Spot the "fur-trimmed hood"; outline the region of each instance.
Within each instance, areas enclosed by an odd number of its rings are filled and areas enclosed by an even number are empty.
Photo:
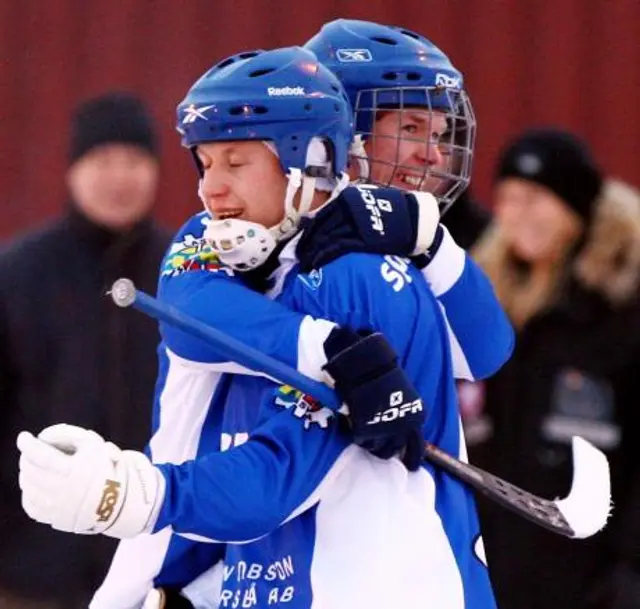
[[[619,180],[609,180],[604,183],[602,192],[597,201],[593,219],[586,241],[575,259],[573,270],[573,275],[579,283],[599,293],[614,306],[623,304],[635,297],[640,289],[640,191]]]
[[[535,314],[552,306],[562,295],[565,280],[572,278],[576,284],[600,295],[612,307],[619,307],[630,303],[640,295],[640,191],[619,180],[607,180],[603,185],[601,193],[596,200],[591,222],[582,245],[575,255],[569,257],[564,267],[551,269],[542,274],[531,275],[526,282],[521,270],[510,256],[508,246],[496,221],[492,222],[471,252],[474,258],[486,272],[494,287],[498,298],[516,327],[521,327]]]

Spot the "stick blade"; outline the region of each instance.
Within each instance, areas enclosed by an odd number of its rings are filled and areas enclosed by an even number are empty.
[[[573,538],[587,538],[597,533],[605,526],[611,511],[611,499],[609,466],[606,456],[591,444],[582,438],[576,436],[572,439],[573,461],[574,470],[571,491],[565,498],[554,502],[573,531]]]

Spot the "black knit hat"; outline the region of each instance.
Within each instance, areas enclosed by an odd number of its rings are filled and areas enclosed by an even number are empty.
[[[512,141],[503,151],[497,170],[496,180],[509,177],[515,177],[545,186],[553,192],[586,221],[590,219],[593,203],[601,188],[602,176],[586,145],[571,133],[551,128],[527,131]]]
[[[135,96],[124,93],[110,93],[85,101],[77,107],[71,120],[71,137],[69,153],[69,162],[74,162],[98,145],[109,143],[124,143],[136,145],[157,156],[157,137],[153,121],[143,102]]]

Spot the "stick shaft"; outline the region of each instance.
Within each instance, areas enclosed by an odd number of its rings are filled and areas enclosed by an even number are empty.
[[[313,397],[325,406],[335,410],[342,404],[333,389],[311,379],[287,365],[182,312],[135,288],[134,284],[128,279],[121,279],[115,282],[110,293],[115,303],[122,307],[130,306],[160,321],[164,322],[206,342],[215,348],[223,356],[250,369],[264,373]],[[425,442],[424,458],[452,476],[506,508],[558,534],[573,538],[573,531],[554,502],[533,495],[491,474],[453,457],[432,444]]]
[[[295,369],[255,349],[211,326],[186,314],[175,308],[139,290],[128,280],[119,280],[114,285],[111,292],[115,302],[120,306],[130,306],[160,321],[164,322],[204,341],[215,348],[222,356],[253,370],[264,373],[305,393],[312,396],[325,406],[334,410],[340,408],[341,402],[335,392],[329,387],[306,376]],[[132,295],[128,290],[134,290]]]

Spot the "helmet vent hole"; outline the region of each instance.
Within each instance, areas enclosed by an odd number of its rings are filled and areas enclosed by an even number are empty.
[[[229,114],[236,116],[245,113],[245,109],[249,111],[248,114],[250,112],[250,108],[241,106],[236,106],[229,109]]]
[[[257,52],[245,52],[247,53],[242,53],[238,55],[238,58],[243,60],[248,59],[255,57],[260,54]]]
[[[413,72],[409,72],[406,76],[407,80],[412,81],[417,81],[421,80],[421,76],[419,73]]]
[[[260,77],[261,76],[271,73],[275,71],[275,68],[265,68],[257,70],[256,70],[249,73],[249,76],[252,78]]]
[[[395,46],[399,43],[394,39],[389,37],[379,36],[375,36],[370,39],[372,40],[383,44]]]
[[[226,67],[230,65],[235,62],[235,57],[231,57],[221,62],[214,67],[214,70],[218,70]]]
[[[400,30],[402,34],[403,34],[416,40],[421,40],[424,38],[411,31],[403,29],[404,30]]]
[[[398,73],[394,72],[387,72],[382,75],[382,77],[383,79],[388,80],[397,80],[398,76]]]
[[[312,110],[312,105],[310,103],[306,103],[304,106],[304,110],[308,112]]]
[[[262,106],[255,106],[253,109],[254,113],[257,114],[265,114],[269,111],[268,110],[266,107]]]

